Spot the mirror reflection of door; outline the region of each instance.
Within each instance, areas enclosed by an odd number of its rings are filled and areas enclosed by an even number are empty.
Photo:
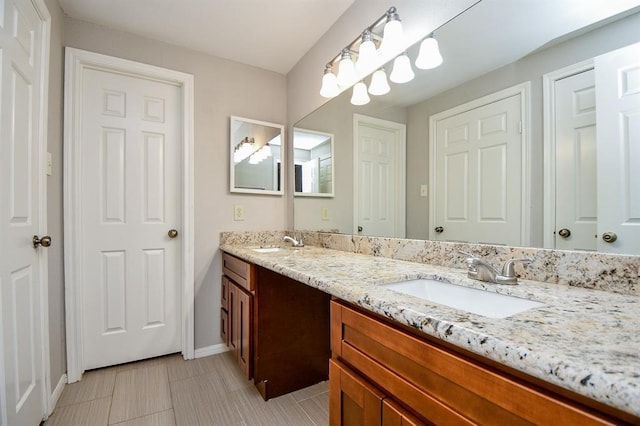
[[[614,253],[640,254],[640,42],[608,53],[595,58],[597,108],[596,112],[598,125],[597,131],[598,219],[598,251]]]
[[[523,218],[524,180],[523,155],[526,151],[523,129],[523,106],[526,96],[522,91],[524,86],[505,90],[438,114],[431,118],[434,138],[432,186],[433,218],[430,237],[435,240],[515,245],[521,245],[526,242],[522,230],[527,228]]]
[[[354,234],[404,238],[405,234],[405,176],[406,128],[405,124],[354,114],[354,202]]]
[[[597,250],[597,242],[596,147],[596,120],[595,71],[591,69],[564,78],[555,82],[555,105],[556,159],[555,174],[556,178],[555,191],[555,248],[575,250]]]

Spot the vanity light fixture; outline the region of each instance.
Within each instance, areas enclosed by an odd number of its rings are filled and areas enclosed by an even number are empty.
[[[385,14],[386,22],[383,32],[383,39],[380,48],[380,53],[384,55],[391,55],[399,50],[404,48],[404,37],[402,25],[398,14],[395,7],[391,7]]]
[[[322,86],[320,92],[321,96],[329,98],[337,96],[340,92],[340,88],[339,88],[336,75],[332,71],[331,65],[326,65],[325,69],[322,82]]]
[[[405,83],[411,81],[415,76],[411,66],[411,62],[406,51],[400,55],[396,57],[394,61],[393,68],[389,78],[392,82],[397,83]]]
[[[358,54],[358,58],[356,64],[356,70],[361,74],[366,74],[376,67],[377,50],[376,48],[371,31],[368,27],[362,34],[361,42]]]
[[[341,59],[339,63],[339,69],[337,77],[337,82],[339,86],[347,87],[353,84],[357,80],[357,75],[355,65],[351,57],[350,49],[346,48],[342,50]]]
[[[416,67],[420,69],[432,69],[443,63],[443,59],[439,50],[438,42],[437,41],[432,33],[421,42],[419,52],[415,62]]]
[[[363,105],[369,102],[369,98],[363,78],[399,53],[395,59],[389,78],[392,82],[401,84],[412,80],[415,75],[407,52],[402,52],[406,47],[401,20],[395,7],[391,7],[384,14],[368,27],[325,66],[320,95],[329,98],[335,97],[342,91],[354,85],[351,101],[355,105]],[[415,64],[418,69],[430,69],[440,65],[442,61],[437,42],[432,33],[422,41],[419,53]],[[368,93],[373,95],[380,96],[388,93],[390,89],[384,69],[380,68],[371,77]],[[374,31],[383,26],[382,35]],[[338,73],[334,75],[334,68],[337,64]],[[353,59],[356,58],[355,65]]]
[[[359,36],[344,48],[330,61],[325,66],[320,93],[323,97],[334,97],[343,90],[353,85],[402,50],[405,44],[401,21],[395,7],[391,7],[371,25],[363,30]],[[376,33],[375,29],[382,29],[383,34]],[[334,73],[335,66],[338,74]],[[357,60],[353,61],[354,55]]]

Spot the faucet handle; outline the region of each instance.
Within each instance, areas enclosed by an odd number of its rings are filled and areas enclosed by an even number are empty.
[[[516,277],[514,266],[516,262],[521,262],[519,263],[527,264],[533,262],[533,259],[527,258],[517,258],[515,259],[511,259],[505,262],[505,263],[502,270],[502,276],[512,278],[512,277]]]

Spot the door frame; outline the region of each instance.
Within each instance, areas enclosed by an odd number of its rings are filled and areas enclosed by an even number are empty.
[[[531,192],[530,188],[531,176],[531,166],[530,162],[531,156],[530,147],[531,133],[531,81],[526,82],[495,92],[433,115],[429,116],[429,173],[430,177],[429,186],[429,239],[435,240],[436,210],[436,144],[437,136],[436,125],[438,121],[520,94],[521,108],[521,139],[522,147],[521,170],[521,184],[522,188],[521,197],[521,230],[520,234],[521,246],[528,246],[531,242]]]
[[[406,124],[381,119],[360,114],[354,113],[353,116],[353,186],[354,190],[353,217],[353,234],[358,236],[359,204],[359,188],[358,184],[359,174],[359,157],[358,153],[359,129],[360,124],[364,124],[381,128],[394,132],[395,142],[395,178],[396,182],[395,195],[395,211],[396,219],[394,229],[394,238],[405,238],[406,234]]]
[[[182,221],[180,225],[182,237],[181,266],[181,343],[183,358],[192,360],[195,356],[194,341],[194,201],[193,188],[194,184],[193,119],[194,86],[193,75],[168,69],[78,49],[66,47],[65,52],[64,150],[64,231],[65,251],[64,258],[67,359],[68,383],[80,380],[84,370],[82,308],[83,295],[80,281],[81,275],[82,232],[81,221],[81,148],[82,112],[81,107],[83,73],[88,69],[116,73],[176,85],[181,88],[182,148],[181,168],[182,172]]]
[[[543,149],[544,153],[543,186],[543,248],[555,248],[555,239],[553,234],[556,226],[555,214],[556,208],[556,172],[556,124],[555,120],[556,108],[556,99],[555,95],[556,83],[560,80],[595,68],[595,63],[593,58],[544,74],[543,78]]]

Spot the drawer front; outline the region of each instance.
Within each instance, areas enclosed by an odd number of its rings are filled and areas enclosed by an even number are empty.
[[[351,308],[334,301],[332,305],[332,352],[366,377],[373,377],[379,386],[422,416],[438,423],[464,423],[469,422],[487,424],[608,424],[605,420],[526,384],[494,371],[444,348],[437,346]],[[449,417],[453,413],[465,413],[456,417]]]
[[[253,269],[253,265],[229,254],[223,252],[223,273],[226,275],[237,284],[247,290],[253,292],[254,290]]]

